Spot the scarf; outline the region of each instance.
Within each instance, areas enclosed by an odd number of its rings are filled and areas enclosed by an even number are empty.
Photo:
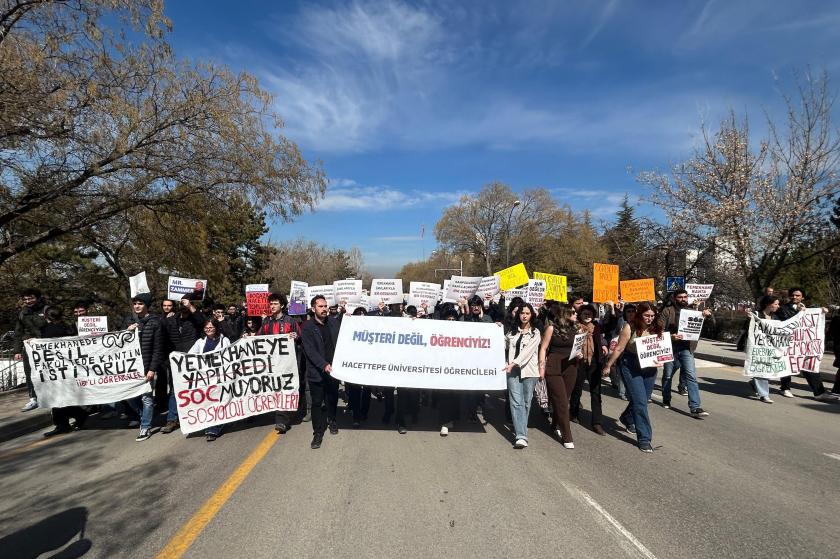
[[[591,364],[594,353],[594,343],[593,334],[595,327],[593,321],[588,323],[580,323],[579,325],[581,334],[582,333],[588,334],[581,350],[581,357],[587,364]]]

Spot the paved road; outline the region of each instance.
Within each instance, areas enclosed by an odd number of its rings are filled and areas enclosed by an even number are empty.
[[[581,426],[574,426],[576,450],[565,450],[545,431],[540,417],[532,416],[531,447],[514,452],[498,401],[491,399],[486,424],[440,438],[430,416],[405,437],[376,425],[364,430],[343,429],[315,452],[308,448],[311,434],[307,423],[278,438],[264,420],[236,427],[212,444],[198,438],[157,434],[145,443],[134,443],[134,433],[112,423],[91,421],[92,428],[43,443],[36,434],[0,445],[0,556],[5,557],[68,557],[154,557],[164,550],[167,557],[423,557],[840,557],[835,525],[840,514],[840,405],[815,402],[799,383],[798,398],[767,405],[747,398],[740,372],[726,367],[701,367],[703,406],[713,414],[704,421],[690,418],[685,400],[674,394],[675,410],[651,404],[656,453],[643,455],[612,419],[607,424],[608,437],[599,437]],[[605,398],[605,414],[615,419],[623,403],[609,393]]]

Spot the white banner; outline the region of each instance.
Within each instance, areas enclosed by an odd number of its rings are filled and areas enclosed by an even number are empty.
[[[636,350],[641,368],[656,367],[660,366],[665,363],[673,361],[673,350],[670,336],[666,333],[660,336],[655,334],[636,338]]]
[[[378,305],[378,301],[382,301],[386,304],[397,304],[403,302],[403,296],[402,279],[373,279],[369,296],[371,304]]]
[[[569,358],[571,360],[577,357],[581,354],[583,346],[587,337],[587,333],[582,333],[580,334],[576,334],[573,343],[572,349]]]
[[[714,286],[714,284],[690,284],[688,283],[684,285],[688,295],[688,303],[691,304],[707,300],[710,296]]]
[[[793,336],[790,344],[787,348],[785,354],[790,362],[793,374],[797,374],[801,371],[812,372],[819,372],[825,347],[825,316],[820,308],[810,308],[800,312],[802,318],[798,326],[793,332]]]
[[[445,295],[447,299],[453,300],[468,299],[474,295],[482,281],[482,277],[452,276],[449,282]]]
[[[525,300],[532,305],[537,312],[542,305],[543,305],[545,300],[546,284],[545,280],[541,280],[529,279],[526,290],[527,294]]]
[[[107,333],[108,329],[107,320],[107,316],[81,316],[77,318],[77,331],[79,336],[84,336],[97,335]]]
[[[794,332],[800,327],[804,313],[800,313],[785,321],[763,319],[751,316],[747,335],[744,371],[744,376],[772,379],[776,379],[794,374],[790,360],[787,354],[789,346],[794,342]]]
[[[197,354],[176,352],[170,353],[170,365],[181,431],[186,434],[249,417],[275,411],[294,411],[298,408],[299,389],[294,340],[285,335],[243,337],[232,345],[210,352]]]
[[[177,302],[186,296],[189,296],[190,300],[199,301],[204,299],[207,285],[207,281],[200,279],[184,278],[169,276],[168,281],[168,293],[167,298],[171,299]]]
[[[408,305],[413,305],[419,309],[425,303],[430,311],[434,308],[441,295],[441,285],[429,282],[410,282],[409,287]]]
[[[151,385],[146,381],[139,341],[139,333],[136,329],[93,336],[86,336],[25,340],[24,342],[32,373],[31,378],[41,408],[104,404],[129,399],[151,391]]]
[[[702,331],[704,320],[703,312],[689,309],[682,309],[679,311],[678,328],[677,333],[681,335],[683,340],[688,341],[696,341],[700,339],[700,335]]]
[[[312,298],[318,295],[324,296],[329,307],[337,305],[335,297],[334,286],[332,285],[321,285],[319,286],[310,286],[306,288],[306,294],[305,298],[308,306],[310,306]]]
[[[344,316],[332,365],[333,376],[342,381],[366,385],[440,389],[480,390],[503,390],[506,386],[506,379],[504,350],[505,344],[502,329],[495,324],[401,318],[371,317],[352,317]]]
[[[338,304],[360,304],[362,293],[362,280],[347,279],[333,282],[334,290],[334,297]]]
[[[150,293],[148,285],[145,271],[144,271],[134,276],[129,277],[130,289],[130,296],[134,297],[139,294]]]

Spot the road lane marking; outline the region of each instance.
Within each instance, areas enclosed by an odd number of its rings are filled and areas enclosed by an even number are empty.
[[[7,452],[0,454],[0,461],[23,453],[35,448],[63,439],[71,433],[65,433],[48,438],[44,438],[37,440],[31,442],[16,448],[12,449]]]
[[[655,555],[630,532],[586,492],[571,484],[566,482],[561,482],[565,489],[574,497],[580,501],[588,505],[598,512],[602,517],[637,549],[644,558],[648,559],[656,559]]]
[[[840,454],[832,453],[823,453],[824,456],[838,460],[840,460]]]
[[[219,488],[181,528],[169,541],[163,549],[156,555],[156,559],[177,559],[183,556],[200,534],[239,487],[253,469],[264,457],[280,437],[272,429],[258,445],[231,474]]]

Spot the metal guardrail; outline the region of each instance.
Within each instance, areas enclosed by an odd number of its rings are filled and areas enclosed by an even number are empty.
[[[14,331],[9,331],[0,336],[0,392],[12,390],[18,386],[18,373],[22,366],[21,362],[14,361]]]

